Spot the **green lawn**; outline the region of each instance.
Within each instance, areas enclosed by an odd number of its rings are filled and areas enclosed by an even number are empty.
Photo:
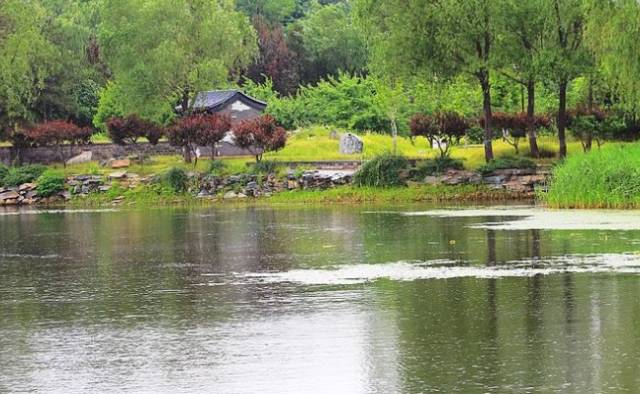
[[[339,153],[339,140],[330,137],[330,128],[317,126],[305,129],[294,133],[289,139],[285,148],[277,152],[272,152],[265,154],[264,160],[287,161],[365,160],[386,152],[390,152],[392,148],[392,138],[387,135],[370,133],[361,135],[365,146],[363,154],[353,155],[343,155]],[[143,175],[161,173],[174,166],[194,170],[193,165],[184,163],[179,155],[173,156],[160,156],[152,157],[149,163],[143,166],[134,163],[127,171]],[[434,158],[438,151],[430,148],[425,138],[418,138],[413,141],[409,138],[398,137],[398,153],[414,159]],[[467,169],[476,169],[484,164],[484,151],[482,145],[463,145],[453,148],[452,157],[462,160]],[[66,167],[66,174],[105,174],[111,172],[111,168],[102,168],[96,163],[88,163]],[[236,173],[241,172],[247,168],[247,163],[253,162],[253,157],[220,158],[226,164],[225,173]],[[514,148],[500,140],[496,140],[493,144],[495,157],[514,154]],[[541,148],[555,152],[559,149],[555,136],[540,136],[539,141]],[[581,152],[581,147],[578,141],[570,141],[568,147],[570,155]],[[196,171],[204,171],[208,168],[210,160],[203,158],[197,164]],[[524,138],[520,144],[522,154],[528,150],[528,142]],[[540,163],[549,163],[554,159],[542,159]],[[58,168],[62,168],[61,164],[56,166]]]
[[[265,158],[270,160],[287,161],[349,160],[366,160],[383,153],[390,152],[392,148],[392,140],[391,136],[371,133],[362,135],[365,147],[362,155],[340,155],[339,150],[339,139],[330,139],[330,129],[325,127],[312,127],[293,135],[289,140],[286,147],[279,152],[266,154]],[[438,154],[437,150],[431,149],[426,139],[421,137],[417,138],[412,142],[410,138],[398,137],[398,153],[414,159],[422,159],[433,158]],[[475,169],[484,164],[484,149],[482,145],[463,145],[453,148],[452,157],[462,160],[466,168]],[[514,154],[514,148],[501,140],[497,140],[493,142],[494,153],[496,157]],[[558,144],[555,136],[539,136],[539,142],[540,148],[556,152],[558,151]],[[568,146],[569,154],[577,153],[582,151],[580,143],[576,141],[569,141]],[[528,152],[528,142],[525,138],[519,144],[522,153]]]

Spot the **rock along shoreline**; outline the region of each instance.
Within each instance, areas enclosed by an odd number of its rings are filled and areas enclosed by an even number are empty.
[[[299,173],[291,171],[284,175],[279,176],[274,173],[265,175],[246,174],[223,176],[192,173],[188,174],[188,189],[184,195],[194,199],[202,200],[227,201],[251,200],[287,192],[300,191],[314,191],[321,192],[351,185],[353,177],[354,170],[310,170]],[[13,187],[0,188],[0,206],[43,205],[59,205],[74,201],[81,201],[92,196],[102,196],[106,201],[115,205],[126,201],[125,195],[113,195],[114,189],[124,193],[129,190],[150,190],[161,181],[159,176],[142,176],[122,170],[105,176],[93,175],[79,175],[66,178],[65,190],[45,198],[38,196],[36,183],[28,183]],[[497,194],[506,199],[534,199],[537,190],[544,190],[550,174],[549,170],[533,169],[504,169],[485,174],[473,171],[457,170],[449,170],[439,175],[429,176],[417,181],[406,180],[409,187],[430,186],[440,188],[444,191],[457,186],[475,186],[487,191],[487,199],[494,198]],[[454,200],[482,199],[482,193],[475,189],[473,199],[463,193],[447,198]]]

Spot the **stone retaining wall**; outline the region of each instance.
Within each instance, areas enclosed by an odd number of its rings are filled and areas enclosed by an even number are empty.
[[[22,157],[22,163],[27,164],[38,163],[43,164],[60,163],[82,153],[88,151],[92,152],[92,160],[97,161],[103,161],[112,158],[143,154],[147,156],[176,155],[182,154],[182,149],[172,146],[167,142],[161,142],[154,146],[148,143],[139,143],[135,145],[98,144],[65,146],[61,149],[56,147],[47,147],[25,148],[20,153]],[[219,156],[252,156],[250,152],[227,143],[223,143],[217,150],[216,154]],[[16,161],[18,152],[14,149],[10,147],[4,147],[0,149],[0,162],[8,165]],[[211,148],[200,148],[201,155],[205,157],[210,156]]]
[[[438,176],[427,176],[424,180],[424,184],[463,185],[483,185],[495,189],[501,189],[526,195],[533,194],[537,188],[544,187],[551,172],[549,169],[505,169],[501,170],[497,170],[487,174],[482,174],[474,171],[454,170],[449,170],[442,175]]]

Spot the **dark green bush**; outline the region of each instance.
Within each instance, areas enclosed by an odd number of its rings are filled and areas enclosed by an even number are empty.
[[[48,197],[64,190],[65,177],[63,173],[58,171],[46,170],[37,180],[37,188],[38,196],[43,197]]]
[[[1,187],[4,183],[4,179],[9,172],[9,168],[7,166],[0,164],[0,185]]]
[[[484,134],[485,132],[483,128],[477,125],[474,125],[467,130],[465,134],[465,138],[467,143],[472,144],[484,144]],[[502,137],[501,133],[494,129],[493,139],[496,140]]]
[[[450,169],[457,170],[463,170],[464,168],[462,161],[448,157],[438,157],[434,159],[427,160],[419,165],[412,174],[412,178],[417,179],[415,178],[421,179],[426,176],[435,175],[441,174]]]
[[[515,156],[504,156],[484,165],[477,170],[483,174],[488,174],[494,171],[504,169],[529,169],[536,168],[535,162],[527,158]]]
[[[7,172],[2,179],[2,186],[18,186],[22,184],[31,182],[35,181],[38,177],[42,175],[46,169],[46,167],[38,164],[28,165],[17,167],[10,167]]]
[[[168,171],[165,175],[165,180],[169,187],[174,191],[180,193],[187,191],[188,189],[189,178],[184,169],[174,167]]]
[[[268,174],[275,173],[280,165],[275,161],[263,160],[259,162],[258,162],[253,165],[253,169],[255,173],[262,174]]]
[[[226,166],[226,164],[222,161],[218,160],[214,160],[209,163],[207,171],[209,174],[216,175],[220,175],[225,170]]]
[[[406,184],[400,175],[400,171],[407,169],[409,164],[406,158],[402,156],[393,155],[389,154],[385,154],[377,157],[365,163],[356,173],[353,180],[355,186],[366,186],[383,187],[402,186]]]

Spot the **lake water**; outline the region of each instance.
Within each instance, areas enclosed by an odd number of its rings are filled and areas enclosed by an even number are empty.
[[[112,211],[0,211],[0,392],[139,392],[160,393],[201,392],[224,393],[501,393],[524,392],[600,393],[639,392],[640,322],[640,212],[547,211],[530,207],[436,208],[427,206],[377,207],[336,206],[295,208],[155,209]]]

